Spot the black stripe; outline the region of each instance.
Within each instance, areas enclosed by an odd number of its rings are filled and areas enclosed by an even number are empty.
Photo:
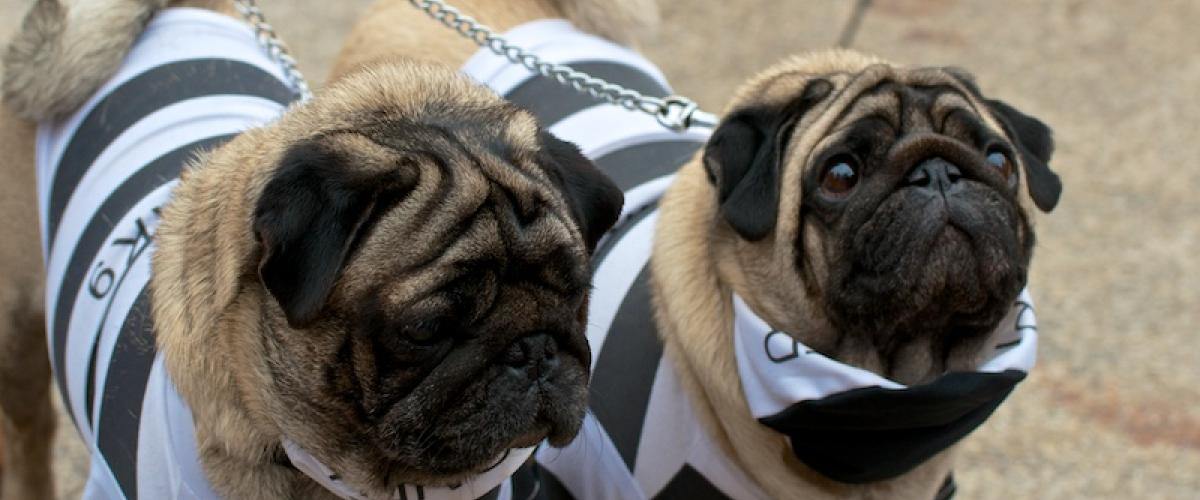
[[[84,404],[85,402],[85,414],[86,420],[90,428],[92,422],[94,405],[96,374],[96,364],[99,351],[98,347],[99,335],[96,335],[91,343],[89,357],[86,372]],[[103,328],[103,320],[97,324],[97,329]],[[59,380],[61,389],[64,383],[63,380]],[[74,412],[69,412],[72,416],[74,420]],[[65,372],[65,369],[59,370]],[[62,378],[65,379],[65,373]]]
[[[701,474],[689,465],[685,465],[659,493],[652,498],[656,500],[731,500],[728,496],[723,493]]]
[[[610,152],[593,160],[597,165],[621,190],[625,192],[648,181],[673,173],[693,157],[695,153],[705,142],[695,140],[672,140],[668,141],[639,144]]]
[[[129,247],[129,252],[119,277],[115,278],[110,291],[104,298],[106,302],[103,313],[95,325],[96,332],[92,338],[99,339],[103,329],[112,310],[113,303],[129,273],[134,267],[134,262],[143,256],[151,244],[151,234],[147,225],[140,217],[136,222],[137,230],[127,237],[116,240],[115,244]],[[98,353],[98,342],[93,340],[86,374],[85,399],[86,414],[90,425],[93,411],[95,388],[95,365]]]
[[[553,79],[538,77],[531,77],[504,96],[507,100],[533,113],[543,125],[549,126],[574,113],[605,101],[562,85]],[[637,91],[645,95],[657,97],[664,97],[670,94],[670,90],[659,83],[655,79],[638,68],[619,63],[604,61],[587,61],[570,64],[575,69]]]
[[[149,287],[145,286],[139,295],[124,322],[114,349],[105,384],[97,435],[97,445],[126,498],[130,500],[137,500],[137,455],[141,412],[148,379],[156,353],[149,299]]]
[[[178,177],[183,166],[198,150],[216,147],[231,139],[233,134],[204,139],[179,148],[158,158],[127,179],[107,198],[89,221],[67,264],[58,295],[51,330],[57,383],[62,394],[67,395],[65,360],[69,323],[75,301],[84,285],[84,280],[92,271],[89,266],[113,230],[112,222],[122,219],[128,211],[149,193]],[[90,426],[92,412],[88,410],[87,417]],[[89,339],[93,344],[96,339]]]
[[[519,467],[510,478],[512,486],[512,498],[515,500],[528,500],[542,497],[541,490],[541,485],[539,479],[539,473],[540,467],[535,460],[531,458]]]
[[[651,300],[649,288],[649,265],[644,265],[628,291],[613,321],[598,357],[590,389],[589,406],[611,439],[629,470],[634,470],[635,461],[655,374],[658,368],[663,349],[659,341],[651,310]]]
[[[146,116],[167,106],[193,98],[229,94],[257,96],[285,105],[297,98],[294,92],[273,75],[247,63],[222,59],[195,59],[168,64],[150,69],[118,87],[97,104],[87,115],[74,133],[62,156],[52,182],[47,222],[47,240],[52,246],[66,205],[78,183],[96,159],[121,133]]]
[[[953,474],[949,474],[936,494],[934,500],[950,500],[957,494],[957,486],[953,476]]]
[[[1026,312],[1033,312],[1033,306],[1027,302],[1019,300],[1014,305],[1019,308],[1017,315],[1017,323],[1015,329],[1019,332],[1031,331],[1037,334],[1038,330],[1036,324],[1024,324],[1021,322]]]
[[[534,465],[534,470],[539,487],[534,498],[537,500],[575,500],[575,497],[555,475],[549,470],[539,465]],[[520,500],[515,497],[514,500]]]

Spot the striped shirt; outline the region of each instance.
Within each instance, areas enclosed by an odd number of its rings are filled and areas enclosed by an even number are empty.
[[[148,301],[151,243],[160,213],[184,164],[200,151],[217,147],[241,131],[274,120],[296,96],[274,63],[259,48],[249,28],[223,15],[196,9],[169,9],[155,17],[125,59],[115,76],[72,116],[39,126],[37,142],[37,171],[40,217],[47,277],[47,330],[55,380],[92,460],[83,498],[215,498],[199,466],[189,409],[176,392],[156,351]]]
[[[622,214],[613,230],[599,243],[594,258],[594,275],[587,334],[593,357],[588,413],[579,436],[569,446],[559,449],[544,447],[535,454],[542,493],[548,498],[632,500],[653,498],[738,499],[768,499],[722,451],[698,420],[657,337],[651,311],[648,265],[659,199],[672,180],[675,171],[694,156],[707,139],[708,131],[694,129],[681,133],[665,129],[653,117],[608,104],[533,74],[485,51],[477,52],[461,70],[536,116],[542,125],[560,138],[576,143],[627,195]],[[564,20],[541,20],[519,26],[504,35],[511,41],[550,62],[570,64],[574,68],[652,96],[662,97],[672,94],[665,78],[653,64],[631,50],[578,31]]]

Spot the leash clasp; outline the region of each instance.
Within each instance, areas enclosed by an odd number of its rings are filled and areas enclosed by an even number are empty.
[[[700,110],[698,104],[683,96],[673,95],[662,99],[658,112],[654,114],[658,122],[663,126],[675,132],[682,132],[691,127],[696,126],[711,128],[715,127],[718,121],[716,116]]]

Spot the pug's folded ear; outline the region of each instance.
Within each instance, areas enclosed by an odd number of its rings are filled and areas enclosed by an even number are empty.
[[[583,235],[589,253],[593,251],[598,241],[615,223],[620,214],[624,199],[622,191],[571,143],[559,139],[544,129],[539,136],[540,148],[539,161],[562,192],[569,206],[571,214]]]
[[[1037,207],[1045,212],[1050,212],[1058,203],[1062,190],[1061,180],[1050,168],[1048,164],[1054,150],[1054,143],[1051,129],[1039,120],[1023,113],[1000,100],[988,99],[986,101],[993,112],[1004,122],[1009,134],[1017,144],[1021,158],[1021,162],[1025,167],[1027,186],[1031,197]]]
[[[293,146],[285,155],[277,171],[264,188],[254,214],[253,229],[262,246],[259,275],[264,285],[279,304],[292,328],[306,328],[319,316],[355,243],[373,219],[372,215],[391,207],[416,184],[418,173],[412,168],[397,166],[396,170],[378,174],[352,172],[343,166],[351,158],[313,140]]]
[[[710,181],[716,186],[721,215],[741,237],[751,241],[761,240],[773,231],[777,222],[782,164],[787,143],[795,126],[807,111],[830,94],[833,88],[829,81],[819,79],[807,83],[800,97],[784,106],[774,107],[749,107],[735,110],[724,118],[709,140],[704,153],[703,162]]]

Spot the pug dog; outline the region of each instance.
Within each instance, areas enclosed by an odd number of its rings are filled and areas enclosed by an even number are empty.
[[[1061,182],[1048,166],[1054,147],[1051,130],[1040,121],[984,94],[971,76],[962,69],[899,65],[853,51],[835,50],[798,55],[751,78],[735,93],[715,130],[667,131],[653,117],[623,110],[538,77],[459,36],[402,2],[377,2],[358,24],[345,51],[431,57],[464,72],[539,117],[550,131],[574,142],[627,193],[623,215],[597,248],[588,337],[594,356],[588,414],[580,437],[564,449],[539,449],[534,474],[544,498],[709,498],[764,499],[853,498],[949,498],[956,491],[951,475],[954,445],[985,421],[1033,365],[1038,335],[1025,285],[1034,246],[1033,211],[1052,211],[1061,196]],[[670,96],[669,85],[653,64],[634,52],[562,20],[568,13],[537,2],[462,0],[449,4],[501,33],[510,44],[654,97]],[[360,62],[345,56],[338,71],[350,73]]]
[[[541,440],[565,445],[577,434],[585,411],[590,354],[583,332],[588,312],[589,253],[620,212],[622,193],[571,145],[552,136],[530,115],[453,71],[412,61],[380,61],[298,102],[283,72],[264,54],[228,2],[161,2],[41,0],[35,4],[5,58],[5,100],[0,126],[3,243],[0,248],[0,404],[4,427],[3,499],[52,498],[48,453],[55,420],[49,397],[49,367],[93,460],[85,496],[163,498],[509,498],[514,493],[504,480]]]

